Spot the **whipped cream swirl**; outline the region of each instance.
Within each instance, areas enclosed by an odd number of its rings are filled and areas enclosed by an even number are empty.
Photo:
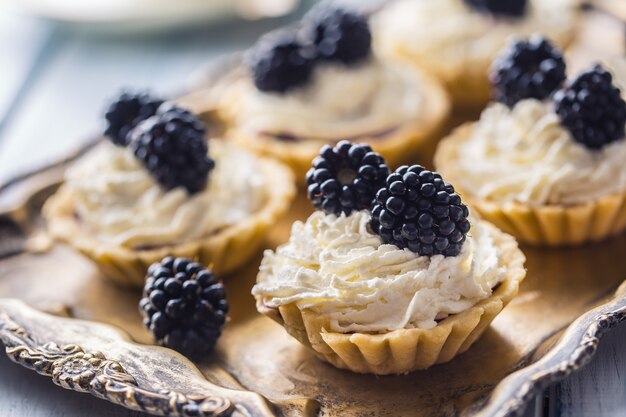
[[[411,55],[422,57],[428,62],[435,64],[445,77],[445,71],[472,70],[467,64],[474,62],[489,62],[505,45],[509,35],[524,36],[540,33],[557,42],[568,37],[575,25],[577,19],[576,0],[530,0],[525,15],[519,18],[496,18],[474,10],[462,0],[399,0],[384,9],[375,20],[374,25],[383,52],[393,50],[399,44]]]
[[[491,104],[483,113],[473,129],[472,135],[459,146],[454,169],[456,173],[454,181],[461,189],[483,199],[502,201],[514,201],[539,205],[549,205],[553,204],[572,205],[584,203],[626,190],[626,140],[620,140],[609,144],[599,150],[590,150],[574,140],[569,131],[561,125],[552,103],[530,99],[519,102],[512,110],[500,103]]]
[[[355,212],[348,216],[327,215],[319,211],[312,214],[307,221],[294,223],[289,241],[274,251],[266,250],[253,295],[268,308],[294,303],[301,309],[312,309],[330,318],[330,331],[377,333],[409,328],[431,328],[436,326],[437,320],[465,310],[491,295],[493,287],[504,278],[506,271],[499,263],[500,250],[495,244],[491,229],[479,221],[473,222],[472,229],[459,255],[455,257],[434,256],[429,258],[381,241],[380,237],[368,230],[370,215],[367,211]]]
[[[248,217],[264,204],[266,179],[262,175],[258,160],[253,155],[220,141],[212,141],[209,147],[211,156],[216,162],[216,167],[209,175],[209,180],[206,189],[190,196],[182,186],[169,190],[163,190],[129,150],[117,147],[107,141],[99,145],[67,171],[64,187],[70,192],[74,201],[76,214],[82,226],[97,237],[100,241],[135,249],[177,244],[207,236]]]
[[[260,132],[273,135],[287,134],[306,139],[333,140],[355,136],[376,134],[395,128],[408,121],[418,118],[422,99],[419,76],[409,69],[385,64],[374,57],[367,61],[354,67],[337,64],[327,64],[319,65],[315,68],[312,80],[305,86],[285,94],[264,93],[259,91],[247,79],[245,84],[246,90],[236,116],[238,126],[256,133]]]

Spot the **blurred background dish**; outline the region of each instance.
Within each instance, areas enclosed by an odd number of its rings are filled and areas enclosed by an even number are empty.
[[[12,1],[8,0],[7,6],[21,13],[83,27],[88,29],[107,32],[156,30],[180,27],[186,25],[213,22],[226,18],[241,17],[248,19],[255,19],[285,15],[293,10],[300,0],[186,0],[174,2],[163,0],[93,0],[89,1],[75,0],[28,0]]]

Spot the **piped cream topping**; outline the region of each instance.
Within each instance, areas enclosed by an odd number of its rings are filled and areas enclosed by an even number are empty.
[[[418,118],[422,102],[420,80],[416,73],[406,68],[388,65],[375,58],[353,67],[348,67],[338,64],[325,64],[316,66],[312,79],[307,85],[284,94],[267,93],[258,91],[248,80],[237,116],[238,126],[256,133],[260,132],[272,135],[287,134],[306,139],[333,140],[365,134],[369,135],[393,129],[406,122]]]
[[[207,187],[202,191],[190,196],[182,186],[164,191],[128,149],[117,147],[108,142],[102,143],[79,161],[67,171],[64,187],[70,191],[75,202],[75,212],[82,226],[101,241],[130,248],[146,248],[177,244],[204,237],[247,218],[264,204],[266,196],[265,189],[268,179],[263,177],[259,160],[252,155],[224,142],[215,140],[210,143],[210,155],[216,162],[216,168],[210,173]]]
[[[501,201],[514,201],[539,205],[563,204],[568,205],[581,204],[626,190],[626,140],[620,140],[609,144],[599,150],[591,150],[574,140],[569,131],[561,125],[552,103],[529,99],[518,103],[511,109],[500,103],[491,104],[483,113],[473,129],[472,135],[459,146],[454,169],[457,173],[454,180],[460,188],[482,199]]]
[[[507,271],[500,264],[500,250],[494,241],[493,230],[480,221],[475,221],[460,254],[455,257],[434,256],[429,258],[391,244],[383,244],[379,236],[370,232],[368,226],[370,215],[367,211],[355,212],[348,216],[327,215],[319,211],[314,213],[304,222],[295,222],[288,242],[275,250],[265,252],[257,282],[252,294],[266,306],[273,307],[295,303],[301,309],[312,309],[329,318],[331,332],[364,332],[373,333],[412,328],[433,328],[438,320],[465,310],[491,295],[493,289],[504,277]]]
[[[375,34],[379,36],[379,46],[383,52],[394,50],[399,45],[410,54],[437,63],[437,68],[445,72],[447,68],[454,71],[476,62],[490,61],[506,44],[507,40],[511,35],[524,36],[540,33],[554,40],[565,39],[574,26],[577,19],[576,0],[529,0],[526,14],[519,18],[494,17],[474,10],[462,0],[399,0],[392,3],[380,13],[374,21]]]

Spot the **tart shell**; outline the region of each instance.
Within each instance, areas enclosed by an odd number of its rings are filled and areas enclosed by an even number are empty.
[[[570,246],[603,240],[608,237],[620,234],[626,229],[626,193],[612,194],[600,199],[577,205],[550,205],[540,206],[516,202],[500,202],[473,197],[471,192],[455,186],[466,202],[479,213],[481,217],[491,222],[504,231],[513,235],[524,243],[541,246]],[[435,166],[450,182],[458,184],[458,178],[464,173],[457,169],[457,151],[460,145],[471,136],[473,124],[465,124],[457,129],[448,137],[441,142],[435,156]]]
[[[356,135],[352,137],[338,137],[335,142],[345,139],[357,142],[365,142],[370,144],[374,150],[382,154],[390,166],[394,167],[407,161],[414,160],[416,156],[423,156],[425,160],[433,151],[437,141],[446,125],[450,111],[450,102],[445,88],[433,77],[421,71],[416,71],[415,76],[421,78],[420,83],[423,87],[423,105],[420,112],[413,120],[404,122],[400,126],[385,134],[382,139],[366,135]],[[311,166],[311,162],[318,154],[320,149],[327,141],[303,137],[296,141],[284,141],[239,128],[235,123],[235,116],[240,98],[251,85],[246,79],[231,79],[234,86],[224,91],[215,114],[225,127],[225,137],[240,146],[259,154],[277,158],[291,167],[299,184],[304,184],[305,174]]]
[[[487,104],[491,96],[491,86],[488,75],[490,66],[496,56],[486,56],[480,59],[474,59],[464,65],[451,66],[449,62],[438,57],[426,55],[417,55],[411,52],[407,46],[400,41],[391,47],[390,54],[404,61],[425,69],[431,73],[436,74],[447,90],[449,94],[455,109],[478,109]],[[551,40],[564,49],[571,44],[575,36],[575,25],[570,30],[564,31],[557,36],[551,36]]]
[[[83,228],[75,215],[74,197],[70,191],[62,186],[44,205],[43,212],[47,222],[48,231],[52,237],[67,244],[93,261],[103,273],[105,277],[119,284],[134,287],[143,287],[146,273],[149,266],[167,256],[184,257],[196,260],[204,265],[212,265],[216,274],[226,274],[239,268],[260,249],[266,233],[289,208],[296,192],[293,177],[289,169],[282,164],[269,159],[263,158],[260,165],[266,178],[271,178],[271,185],[266,188],[267,196],[265,205],[245,220],[226,227],[204,238],[170,246],[141,250],[102,242]]]
[[[430,329],[402,329],[379,334],[355,333],[344,334],[328,331],[328,320],[322,315],[311,309],[301,309],[294,303],[274,308],[265,306],[261,299],[257,299],[257,309],[283,326],[289,334],[311,350],[321,359],[337,367],[355,372],[380,375],[401,374],[428,368],[436,364],[450,361],[457,355],[466,351],[475,342],[494,319],[518,292],[518,288],[526,273],[524,267],[525,257],[518,247],[514,238],[489,225],[493,230],[496,242],[503,254],[500,265],[506,268],[506,276],[494,290],[491,296],[481,301],[461,313],[449,316]]]

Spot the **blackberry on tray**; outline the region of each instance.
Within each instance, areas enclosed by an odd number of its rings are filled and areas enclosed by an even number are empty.
[[[470,224],[467,218],[469,214],[468,208],[462,203],[460,196],[456,194],[453,186],[444,182],[440,174],[430,171],[419,165],[400,167],[386,178],[386,186],[379,190],[372,208],[371,228],[375,233],[379,234],[384,243],[393,244],[401,248],[405,248],[424,256],[430,256],[440,254],[446,256],[455,256],[459,254],[463,243],[470,228]]]
[[[223,284],[217,280],[210,270],[186,258],[165,257],[161,262],[151,265],[148,271],[142,299],[139,304],[140,311],[144,319],[144,324],[153,334],[159,344],[176,350],[191,358],[198,358],[211,352],[221,334],[228,312],[228,304]]]

